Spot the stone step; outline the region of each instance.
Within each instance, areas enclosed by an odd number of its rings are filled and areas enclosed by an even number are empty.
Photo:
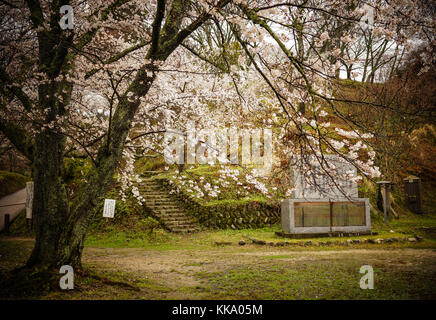
[[[149,179],[142,179],[141,183],[134,183],[135,186],[140,187],[154,186],[158,186],[161,187],[161,184],[153,180]]]
[[[147,177],[156,175],[160,174],[164,172],[163,170],[158,170],[160,171],[143,171],[141,175],[142,176]],[[143,178],[140,180],[152,180],[149,178]]]
[[[195,223],[191,222],[177,221],[163,221],[164,224],[168,227],[193,227],[193,228],[197,227]]]
[[[168,227],[173,227],[177,226],[182,227],[198,227],[198,226],[195,222],[189,221],[183,221],[167,220],[163,219],[161,220],[164,225]]]
[[[155,211],[161,210],[174,209],[179,209],[179,207],[174,205],[167,205],[164,204],[160,205],[146,205],[150,208]]]
[[[159,198],[148,198],[143,196],[146,202],[155,203],[176,203],[178,206],[180,203],[180,202],[174,199],[169,198],[165,199]]]
[[[163,191],[162,187],[158,186],[140,186],[142,187],[137,187],[139,191],[145,191],[143,192],[152,191]]]
[[[153,180],[149,179],[142,179],[141,183],[136,182],[132,185],[134,185],[138,187],[156,186],[161,186],[161,184]]]
[[[159,203],[149,202],[145,202],[146,206],[152,208],[162,208],[166,206],[171,207],[175,207],[180,208],[180,206],[179,204],[171,203]]]
[[[185,211],[179,206],[177,206],[174,208],[175,207],[171,208],[165,208],[165,205],[161,206],[163,205],[158,205],[156,206],[157,205],[153,206],[152,207],[159,211],[166,211],[170,212],[179,211],[183,213],[185,213]]]
[[[170,228],[184,227],[189,228],[194,228],[196,227],[194,223],[190,222],[190,223],[179,222],[175,222],[173,221],[169,222],[165,221],[165,225]]]
[[[153,210],[157,215],[162,216],[187,216],[185,212],[179,209],[175,209],[178,211],[165,211],[165,209],[157,209]]]
[[[143,185],[141,186],[137,186],[138,190],[146,190],[144,191],[151,190],[165,190],[162,186],[158,185]]]
[[[155,211],[156,215],[160,217],[161,218],[175,218],[186,217],[186,214],[183,212],[177,212],[167,213]]]
[[[162,193],[167,194],[166,192],[158,189],[149,190],[151,189],[145,190],[140,190],[139,188],[139,192],[145,195],[154,195],[156,193]]]
[[[181,207],[173,204],[154,204],[146,203],[147,207],[148,207],[153,210],[158,210],[175,209],[179,209],[184,212],[184,210],[179,208]]]
[[[179,206],[180,204],[181,203],[173,199],[152,199],[144,197],[146,203],[151,204],[171,204]]]
[[[142,194],[144,198],[152,202],[165,202],[172,201],[179,204],[180,203],[178,199],[174,197],[168,196],[161,196],[157,197],[153,196],[148,196],[144,194]]]
[[[164,207],[169,207],[169,209],[177,208],[181,208],[181,205],[176,203],[171,203],[169,202],[163,203],[145,202],[146,206],[152,208],[157,208],[164,209]],[[184,211],[183,208],[182,211]]]
[[[175,219],[181,218],[185,218],[185,217],[189,218],[191,217],[187,217],[187,215],[183,213],[165,213],[155,212],[155,213],[159,218],[164,219],[176,218]]]
[[[154,200],[170,200],[179,199],[175,197],[167,194],[161,195],[157,195],[151,194],[141,193],[142,196],[147,199]]]
[[[157,192],[156,190],[156,192],[152,192],[142,193],[143,195],[143,197],[154,197],[154,198],[162,196],[167,197],[168,195],[168,193],[161,191]]]
[[[201,230],[193,227],[185,227],[181,226],[183,227],[168,227],[168,228],[171,232],[180,233],[192,233],[200,231]]]
[[[175,228],[171,229],[172,232],[177,233],[192,233],[200,231],[199,229],[195,228]]]
[[[150,206],[160,210],[166,210],[165,206],[166,207],[170,207],[168,209],[168,211],[173,211],[175,209],[182,210],[180,211],[184,212],[184,209],[180,207],[182,206],[171,204],[149,204]]]
[[[184,217],[189,217],[191,216],[187,215],[185,211],[178,209],[177,210],[179,211],[172,211],[168,212],[163,210],[153,210],[154,213],[160,216],[164,216],[171,217],[169,216],[179,217],[177,216]]]
[[[161,195],[145,194],[141,193],[141,194],[144,198],[145,199],[156,201],[157,200],[164,200],[162,201],[174,200],[174,197],[172,197],[166,194],[165,195]]]
[[[170,216],[189,216],[183,209],[177,208],[179,209],[154,209],[153,212],[157,213],[155,214]]]
[[[156,210],[162,213],[180,213],[184,214],[185,212],[181,209],[179,207],[177,208],[171,208],[165,209],[167,208],[160,208]]]
[[[143,190],[156,189],[163,190],[163,187],[157,184],[144,184],[140,185],[133,185],[139,190]]]
[[[159,186],[137,186],[138,190],[143,191],[164,191],[164,192],[167,190]]]
[[[188,222],[193,222],[196,221],[191,218],[186,216],[159,216],[159,217],[161,220],[170,221]]]

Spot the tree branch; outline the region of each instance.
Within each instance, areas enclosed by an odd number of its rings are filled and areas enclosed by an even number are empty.
[[[164,60],[188,37],[196,30],[206,21],[212,17],[211,13],[205,12],[199,16],[190,24],[173,36],[163,43],[161,43],[161,47],[159,48],[158,52],[150,56],[158,60]],[[220,0],[216,6],[216,8],[220,9],[227,5],[232,0]],[[169,31],[169,27],[164,26],[164,30],[167,34]],[[162,37],[161,42],[168,38],[166,37]]]
[[[11,86],[7,89],[19,99],[23,106],[27,111],[31,110],[33,104],[31,100],[25,92],[20,88],[18,86],[12,85],[12,80],[10,77],[3,68],[0,67],[0,80],[2,80],[3,85],[6,84],[10,84]]]
[[[115,62],[126,56],[130,53],[135,51],[146,46],[146,45],[150,44],[150,41],[141,41],[141,42],[131,47],[126,49],[115,55],[109,58],[103,62],[105,65],[108,64]],[[95,68],[87,73],[84,78],[87,79],[102,69],[103,68]]]
[[[152,36],[152,42],[151,51],[150,49],[151,54],[155,54],[157,52],[159,45],[161,26],[164,16],[165,12],[166,0],[158,0],[158,4],[156,12],[156,16],[153,23]]]

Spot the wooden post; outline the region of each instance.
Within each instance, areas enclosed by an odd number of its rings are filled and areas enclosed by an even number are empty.
[[[386,223],[392,220],[391,212],[390,207],[390,196],[391,182],[389,181],[380,181],[376,183],[380,185],[380,189],[383,201],[383,205],[384,221]]]
[[[306,111],[305,103],[304,102],[300,102],[299,104],[299,108],[298,108],[300,113],[303,115],[305,115]]]
[[[26,220],[28,219],[32,219],[33,198],[34,196],[34,183],[31,181],[26,183]]]
[[[330,232],[334,231],[332,230],[333,224],[333,203],[329,198],[329,202],[330,218]]]
[[[185,167],[185,145],[183,145],[179,152],[178,167],[180,173],[183,172],[183,171]]]
[[[419,177],[411,175],[404,179],[404,188],[406,204],[406,207],[411,211],[418,214],[423,214],[422,205],[421,182]]]
[[[4,217],[4,228],[5,234],[9,234],[10,222],[10,214],[5,214]]]

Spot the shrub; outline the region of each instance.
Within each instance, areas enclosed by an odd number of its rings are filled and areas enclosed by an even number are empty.
[[[13,172],[4,171],[0,171],[0,195],[1,197],[15,192],[25,187],[26,183],[29,179],[29,178],[21,174]]]

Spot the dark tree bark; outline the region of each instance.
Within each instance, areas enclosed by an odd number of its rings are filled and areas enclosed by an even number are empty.
[[[50,266],[62,263],[61,259],[58,259],[58,253],[61,249],[59,245],[62,232],[61,231],[69,214],[69,206],[65,188],[61,178],[61,170],[63,163],[63,151],[65,143],[65,138],[60,135],[51,133],[46,131],[38,135],[35,142],[34,165],[34,195],[33,216],[35,217],[36,233],[36,241],[34,249],[28,262],[28,266],[32,266],[38,264]]]

